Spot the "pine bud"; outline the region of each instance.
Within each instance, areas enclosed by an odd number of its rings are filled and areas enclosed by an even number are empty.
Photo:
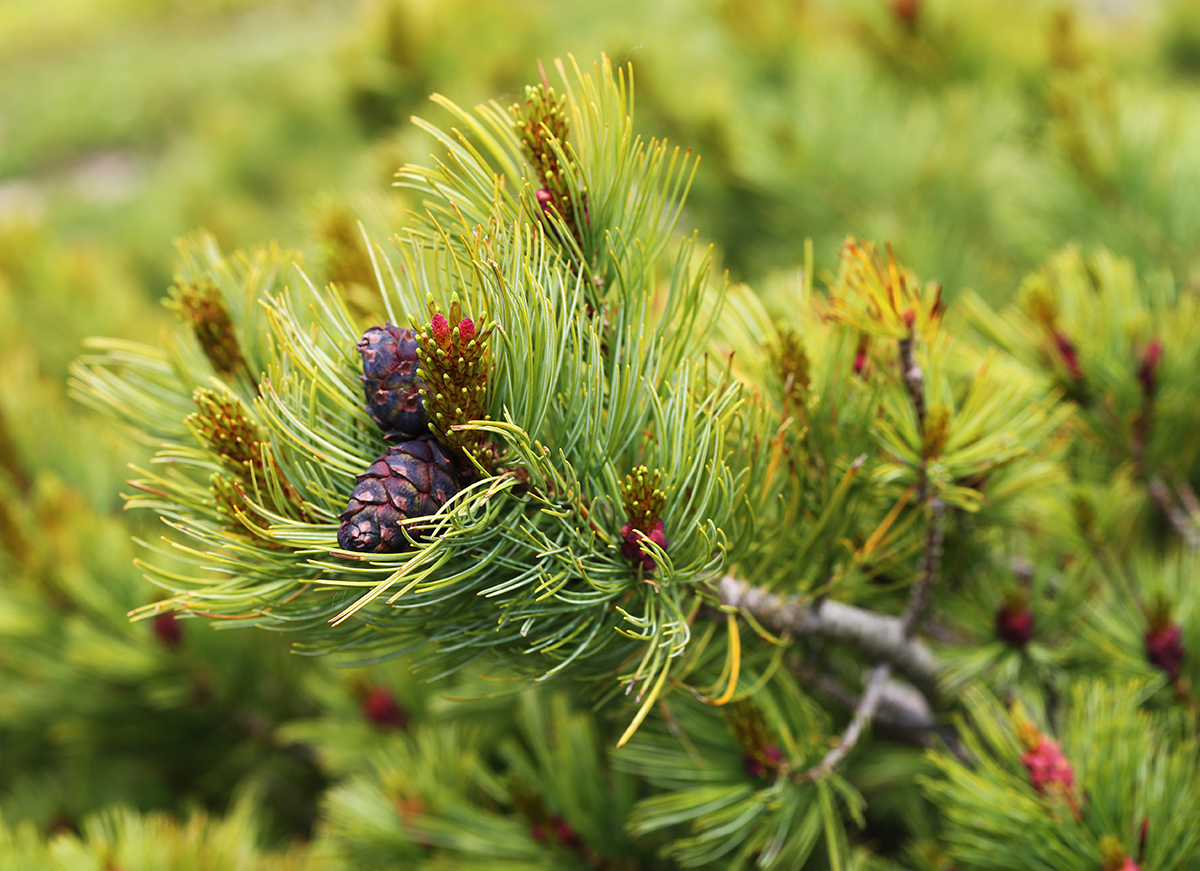
[[[1049,787],[1056,785],[1066,790],[1072,789],[1074,782],[1073,769],[1055,741],[1041,734],[1038,743],[1021,757],[1022,763],[1026,766],[1033,786],[1038,792],[1045,793]]]
[[[652,473],[644,466],[637,466],[622,484],[623,503],[628,521],[620,530],[622,540],[621,553],[632,561],[635,568],[640,566],[647,575],[657,567],[654,557],[643,546],[643,542],[649,541],[666,551],[669,543],[665,536],[665,527],[660,515],[665,505],[666,495],[661,486],[661,473],[656,470]]]
[[[925,414],[923,440],[923,456],[930,459],[941,456],[952,433],[951,423],[952,411],[946,404],[936,403],[930,406]]]
[[[515,104],[509,109],[525,156],[536,172],[543,189],[553,189],[561,175],[556,144],[561,148],[565,146],[569,130],[569,126],[566,100],[557,96],[552,88],[542,85],[526,88],[526,100],[524,104]]]
[[[777,771],[783,760],[782,750],[776,745],[772,744],[765,747],[757,755],[743,754],[743,766],[747,774],[756,777],[762,777],[770,775]]]
[[[448,348],[451,340],[451,331],[447,319],[440,313],[435,313],[431,319],[431,332],[438,347],[445,351]]]
[[[802,339],[794,329],[780,331],[778,344],[770,349],[770,354],[772,366],[783,387],[783,399],[786,413],[793,414],[802,409],[805,395],[811,383],[810,365]]]
[[[1081,813],[1074,789],[1074,770],[1056,742],[1040,732],[1032,722],[1024,719],[1017,724],[1018,736],[1027,749],[1020,759],[1026,768],[1032,785],[1039,794],[1060,797],[1068,804],[1077,819]]]
[[[1145,397],[1152,397],[1156,393],[1157,385],[1157,371],[1163,352],[1163,345],[1158,339],[1154,339],[1148,345],[1138,370],[1137,377]]]
[[[473,339],[475,332],[475,326],[474,321],[469,318],[463,318],[458,325],[460,340],[461,345],[466,345]]]
[[[664,550],[668,547],[669,543],[665,537],[663,521],[658,520],[648,533],[627,524],[622,527],[621,534],[623,541],[621,548],[622,554],[633,561],[635,567],[639,565],[648,573],[654,570],[657,564],[654,557],[642,547],[642,542],[648,540]]]
[[[280,470],[267,432],[252,418],[250,409],[233,394],[198,387],[192,396],[198,410],[184,420],[200,443],[213,454],[227,474],[217,473],[210,478],[213,497],[218,512],[235,526],[245,526],[244,517],[256,528],[247,530],[254,534],[269,527],[269,522],[249,506],[246,494],[254,494],[264,505],[290,517],[301,519],[308,517],[302,498]]]
[[[1101,839],[1100,849],[1103,871],[1140,871],[1140,867],[1133,858],[1127,855],[1118,838],[1110,835]]]
[[[580,839],[578,835],[562,816],[555,816],[551,821],[551,825],[555,836],[562,845],[569,847],[577,847],[580,843]]]
[[[726,717],[733,735],[743,755],[743,767],[747,775],[755,777],[764,777],[774,780],[785,766],[783,753],[779,746],[771,740],[762,710],[748,700],[738,700],[726,706]]]
[[[860,335],[857,345],[853,366],[855,375],[866,378],[864,373],[867,369],[869,360],[868,356],[869,344],[869,337],[865,335]]]
[[[1079,362],[1077,349],[1074,343],[1061,332],[1056,331],[1054,335],[1054,342],[1069,375],[1074,381],[1080,381],[1083,377]]]
[[[1034,636],[1034,617],[1023,598],[1019,596],[1013,596],[997,610],[996,617],[996,633],[1000,639],[1015,647],[1024,647]]]
[[[487,419],[487,384],[489,372],[487,341],[496,325],[486,325],[486,315],[477,321],[469,317],[461,317],[461,306],[455,298],[449,308],[449,317],[441,313],[433,300],[429,302],[431,317],[427,324],[414,323],[425,384],[421,387],[421,397],[429,416],[430,427],[443,445],[472,457],[486,469],[490,468],[495,456],[478,433],[454,429],[471,421]],[[458,326],[450,327],[455,320]]]
[[[1173,680],[1179,676],[1180,670],[1186,655],[1186,651],[1182,642],[1181,628],[1177,623],[1163,622],[1156,626],[1152,625],[1145,633],[1144,640],[1147,660],[1153,665],[1163,671]]]
[[[153,631],[158,640],[166,646],[173,648],[178,646],[182,640],[182,624],[177,620],[176,613],[169,611],[156,613],[152,620]]]
[[[244,373],[249,374],[241,351],[231,316],[218,287],[208,279],[197,284],[182,284],[171,289],[166,305],[177,314],[181,321],[190,325],[202,349],[216,372],[223,377],[228,378]]]
[[[398,729],[406,728],[408,721],[408,714],[399,704],[390,690],[383,686],[376,686],[364,698],[361,705],[363,715],[375,725],[383,728]]]
[[[207,449],[218,457],[222,466],[241,479],[248,476],[250,472],[262,473],[261,447],[267,440],[266,432],[251,418],[249,410],[235,395],[198,387],[192,397],[198,410],[184,420]]]

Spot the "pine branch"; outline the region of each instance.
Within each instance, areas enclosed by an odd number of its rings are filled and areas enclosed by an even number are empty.
[[[1185,510],[1189,516],[1194,517],[1200,514],[1200,501],[1185,477],[1176,483],[1176,488],[1178,492],[1180,500]]]
[[[933,587],[938,577],[943,549],[945,507],[941,499],[934,498],[928,502],[931,515],[926,535],[922,558],[922,575],[913,589],[908,608],[900,621],[901,636],[907,640],[911,638],[926,614]]]
[[[938,728],[928,701],[921,692],[908,684],[889,678],[882,686],[879,703],[875,715],[875,722],[893,731],[904,739],[925,746],[930,743],[928,733]],[[836,678],[827,674],[819,674],[805,668],[795,667],[793,672],[802,683],[829,697],[840,706],[853,710],[859,706],[860,698],[850,691]]]
[[[1200,547],[1200,534],[1193,525],[1187,511],[1178,503],[1165,482],[1161,477],[1154,476],[1146,484],[1152,497],[1164,513],[1175,530],[1187,544],[1190,549],[1195,550]]]
[[[903,316],[910,332],[898,341],[901,375],[914,409],[923,444],[918,471],[918,499],[929,508],[930,515],[923,548],[921,577],[911,592],[909,605],[900,621],[901,640],[909,641],[926,613],[933,586],[939,573],[943,547],[943,525],[945,509],[942,500],[929,494],[928,465],[929,451],[926,430],[925,374],[916,360],[913,349],[916,336],[912,329],[914,318],[908,310]],[[802,775],[801,780],[809,781],[821,779],[834,770],[857,743],[863,731],[874,717],[879,706],[884,686],[890,678],[892,665],[886,662],[877,666],[873,671],[851,721],[838,744],[815,766]]]
[[[911,335],[898,341],[900,357],[902,378],[913,404],[917,416],[918,426],[918,431],[923,432],[925,416],[924,374],[913,353],[915,340]]]
[[[943,668],[934,655],[922,641],[904,635],[901,619],[882,615],[837,601],[825,600],[817,607],[810,607],[808,600],[800,596],[785,598],[726,575],[716,587],[722,605],[746,610],[760,623],[778,633],[794,637],[815,636],[850,645],[871,659],[888,663],[909,680],[928,698],[936,698]]]
[[[832,772],[856,744],[864,729],[873,719],[882,700],[884,688],[891,676],[891,664],[884,663],[874,668],[868,681],[866,689],[856,708],[850,724],[846,729],[839,742],[820,762],[798,777],[800,781],[813,781],[821,779]]]

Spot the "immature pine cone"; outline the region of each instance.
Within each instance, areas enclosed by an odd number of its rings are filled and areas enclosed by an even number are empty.
[[[1028,771],[1031,783],[1039,793],[1045,793],[1051,788],[1057,788],[1065,794],[1072,794],[1074,787],[1074,773],[1072,767],[1056,742],[1044,735],[1038,735],[1036,742],[1020,758]]]
[[[649,531],[641,530],[627,523],[622,527],[620,532],[623,540],[621,547],[622,554],[633,561],[635,567],[640,564],[645,572],[652,572],[657,566],[655,557],[642,547],[642,540],[649,540],[664,550],[670,545],[664,534],[664,522],[658,519]]]
[[[1166,622],[1156,627],[1152,627],[1144,634],[1144,640],[1147,659],[1149,663],[1162,670],[1172,679],[1177,679],[1187,652],[1183,644],[1180,626],[1175,623]]]
[[[346,510],[340,515],[339,546],[346,550],[374,553],[396,553],[408,548],[408,541],[402,529],[402,520],[432,515],[460,490],[460,485],[451,461],[440,444],[430,437],[406,441],[392,447],[358,478]]]
[[[388,323],[383,326],[370,328],[358,343],[358,348],[363,360],[364,374],[362,378],[368,414],[389,435],[416,437],[428,433],[428,421],[420,391],[424,383],[417,373],[419,368],[418,348],[414,332]]]
[[[393,694],[387,687],[377,686],[368,692],[361,702],[361,709],[365,717],[372,723],[381,728],[402,729],[406,728],[409,719],[408,714],[398,702]]]
[[[996,630],[998,637],[1013,647],[1023,647],[1034,637],[1034,618],[1032,613],[1024,602],[1020,600],[1010,600],[997,611],[996,618]]]

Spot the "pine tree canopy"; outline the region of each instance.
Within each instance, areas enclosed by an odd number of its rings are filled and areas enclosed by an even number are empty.
[[[113,583],[82,597],[83,582],[60,582],[75,610],[60,627],[29,586],[3,590],[0,630],[30,641],[26,679],[2,690],[0,723],[48,719],[36,686],[56,683],[55,633],[72,640],[75,663],[113,691],[96,699],[97,717],[118,735],[122,698],[182,722],[181,699],[213,699],[213,720],[190,723],[189,748],[221,761],[198,773],[174,759],[196,807],[211,793],[233,797],[223,813],[177,817],[114,805],[48,841],[0,801],[0,869],[556,869],[1200,871],[1200,582],[1200,412],[1200,306],[1193,286],[1111,252],[1074,245],[1056,251],[1003,303],[919,277],[885,239],[846,238],[820,269],[812,240],[801,267],[751,288],[730,279],[718,252],[689,227],[688,195],[706,167],[689,148],[642,134],[634,122],[634,65],[559,60],[520,95],[466,109],[434,95],[433,155],[399,170],[395,183],[419,204],[388,239],[343,215],[321,242],[344,254],[316,264],[275,244],[231,252],[202,230],[182,240],[158,340],[93,339],[69,371],[72,396],[110,419],[139,456],[123,499],[136,518],[137,567],[159,592],[149,600],[129,581],[124,550],[106,557]],[[0,537],[67,515],[54,495],[26,481],[30,515],[0,511]],[[1103,191],[1114,173],[1081,117],[1075,152],[1081,176]],[[56,727],[83,766],[108,771],[88,726]],[[237,638],[222,673],[197,652],[222,635]],[[279,852],[261,844],[289,825],[314,835]],[[296,783],[322,793],[320,809],[287,804]],[[921,68],[923,54],[912,47],[891,61]]]

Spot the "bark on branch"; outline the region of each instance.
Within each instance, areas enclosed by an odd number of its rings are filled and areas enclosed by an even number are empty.
[[[784,598],[752,586],[731,576],[725,576],[717,586],[722,605],[746,610],[761,624],[775,632],[793,637],[816,636],[852,646],[874,661],[887,663],[930,698],[935,698],[942,667],[927,646],[918,639],[906,638],[900,618],[884,616],[840,602],[825,600],[817,608],[801,597]]]
[[[891,666],[885,663],[874,667],[863,695],[856,707],[850,724],[843,734],[837,746],[823,757],[820,763],[801,775],[800,779],[806,781],[817,780],[831,773],[856,744],[862,732],[875,716],[882,701],[885,688],[889,682]]]

